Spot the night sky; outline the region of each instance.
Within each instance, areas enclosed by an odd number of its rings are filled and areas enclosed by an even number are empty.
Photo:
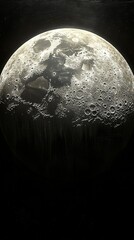
[[[2,231],[0,233],[0,240],[12,239],[51,239],[56,238],[63,240],[77,239],[78,237],[82,240],[89,239],[125,239],[134,240],[134,211],[133,207],[134,199],[134,159],[133,154],[134,138],[133,134],[125,149],[119,155],[110,170],[95,178],[89,179],[86,181],[62,185],[55,185],[53,182],[47,183],[44,178],[33,173],[25,167],[15,162],[16,158],[9,148],[1,132],[0,131],[1,167],[1,174],[2,178],[1,185],[1,197],[2,201],[1,208]],[[94,32],[104,38],[116,47],[126,59],[134,74],[134,1],[106,1],[70,0],[0,0],[0,73],[8,59],[23,43],[36,35],[48,30],[64,27],[73,27],[80,28]]]

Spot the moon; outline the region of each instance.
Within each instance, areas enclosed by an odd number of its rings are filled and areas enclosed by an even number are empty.
[[[127,142],[133,130],[134,110],[134,76],[128,64],[119,51],[103,38],[91,32],[85,30],[72,28],[62,28],[48,31],[38,35],[29,40],[20,47],[10,58],[6,64],[1,74],[0,85],[0,103],[1,113],[0,120],[1,128],[8,143],[12,150],[19,156],[23,163],[27,165],[33,170],[48,177],[73,176],[80,176],[91,175],[100,171],[110,164]]]

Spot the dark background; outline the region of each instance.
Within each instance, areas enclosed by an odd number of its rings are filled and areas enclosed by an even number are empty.
[[[82,182],[58,186],[53,184],[47,184],[42,177],[34,174],[23,166],[16,164],[14,156],[7,145],[1,133],[0,132],[1,166],[1,174],[2,178],[1,187],[1,211],[2,229],[0,239],[4,240],[13,238],[16,239],[51,239],[56,238],[63,240],[77,239],[79,236],[81,240],[88,239],[134,239],[134,213],[133,209],[134,197],[134,162],[133,155],[134,137],[133,135],[125,149],[120,154],[110,170],[97,177]],[[75,27],[89,30],[99,35],[107,40],[115,46],[122,54],[126,59],[134,73],[134,1],[114,1],[60,0],[0,0],[0,73],[13,52],[26,41],[38,34],[47,30],[62,27]]]

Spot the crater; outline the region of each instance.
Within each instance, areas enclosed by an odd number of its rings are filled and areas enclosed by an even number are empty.
[[[47,109],[49,114],[54,115],[55,115],[55,112],[57,108],[59,103],[60,103],[61,99],[62,98],[58,95],[53,93],[53,91],[51,91],[51,93],[50,91],[46,97],[46,100],[48,104]]]
[[[85,71],[91,70],[94,64],[94,59],[89,59],[91,60],[84,60],[82,64],[82,70],[86,70]]]

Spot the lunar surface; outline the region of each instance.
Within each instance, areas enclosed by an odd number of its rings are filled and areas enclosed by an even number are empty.
[[[0,117],[1,127],[8,143],[17,155],[21,156],[24,162],[34,170],[42,173],[46,176],[55,176],[68,175],[91,174],[100,170],[110,163],[119,150],[125,145],[133,129],[134,111],[134,77],[132,72],[126,61],[123,57],[112,45],[102,38],[95,34],[84,30],[69,28],[63,28],[49,31],[36,36],[25,43],[13,54],[5,66],[1,74],[0,85],[0,105],[2,113]]]

